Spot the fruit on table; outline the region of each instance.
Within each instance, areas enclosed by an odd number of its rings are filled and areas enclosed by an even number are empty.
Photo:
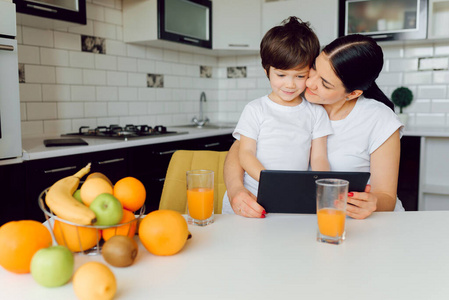
[[[113,194],[113,188],[111,184],[107,181],[104,179],[99,177],[95,177],[87,180],[83,183],[80,189],[81,191],[81,198],[84,204],[89,207],[98,195],[105,193]]]
[[[116,279],[113,273],[108,266],[99,262],[91,261],[80,266],[73,276],[73,288],[76,295],[80,300],[108,300],[113,298],[116,293],[117,287]]]
[[[187,222],[180,213],[172,210],[158,210],[150,213],[141,220],[139,227],[139,238],[146,249],[151,253],[157,255],[172,255],[178,253],[184,246],[188,238],[189,234]]]
[[[74,252],[78,252],[85,251],[97,245],[97,242],[100,241],[101,237],[100,231],[95,228],[77,226],[65,223],[58,220],[55,220],[53,231],[56,241],[60,245],[65,246]]]
[[[145,187],[142,182],[137,179],[133,177],[125,177],[116,182],[114,186],[113,193],[116,198],[121,202],[124,208],[134,212],[140,209],[144,205],[146,197],[146,192]]]
[[[123,216],[123,209],[122,205],[119,200],[109,193],[102,193],[96,197],[94,201],[91,203],[89,208],[95,213],[97,220],[95,225],[104,226],[109,226],[118,224],[121,220]]]
[[[83,203],[81,199],[80,190],[81,189],[78,189],[74,192],[73,197],[81,203]]]
[[[135,240],[127,236],[117,235],[112,237],[107,241],[104,244],[102,248],[102,255],[106,262],[113,266],[118,267],[127,267],[132,265],[138,253],[138,246]]]
[[[101,178],[105,180],[112,186],[113,186],[112,182],[110,180],[107,176],[102,173],[98,172],[95,172],[90,174],[86,177],[86,181],[87,180],[94,178]]]
[[[137,226],[138,220],[136,220],[134,213],[128,210],[124,209],[123,211],[123,215],[122,219],[119,224],[124,224],[126,224],[121,226],[117,227],[113,227],[105,229],[102,230],[102,236],[105,241],[108,241],[112,236],[119,235],[128,236],[132,238],[135,235]]]
[[[30,263],[34,254],[40,249],[48,247],[52,245],[52,240],[50,232],[42,223],[32,220],[23,220],[19,221],[12,221],[5,224],[0,227],[0,265],[8,271],[16,273],[30,273]]]
[[[93,224],[96,220],[95,213],[86,206],[81,203],[74,198],[73,195],[79,184],[80,179],[90,171],[90,163],[74,175],[63,178],[52,185],[46,195],[45,200],[48,206],[58,217],[71,222],[82,225],[88,225]]]
[[[46,287],[54,287],[61,286],[67,283],[72,276],[74,269],[74,255],[67,247],[61,246],[52,246],[50,247],[41,249],[35,253],[31,261],[31,275],[36,282]]]

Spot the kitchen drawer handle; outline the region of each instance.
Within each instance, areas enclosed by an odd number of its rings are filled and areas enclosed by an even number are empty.
[[[218,146],[221,144],[218,142],[214,142],[216,143],[205,144],[204,147],[206,148],[211,147]]]
[[[172,154],[178,150],[169,150],[167,151],[154,152],[154,154],[159,155],[165,155]]]
[[[14,46],[10,45],[0,44],[0,50],[10,51],[14,51]]]
[[[99,165],[106,164],[114,163],[126,160],[123,158],[118,158],[116,159],[107,160],[99,162],[98,163]]]
[[[249,47],[249,44],[228,44],[230,48],[231,47]]]
[[[75,166],[69,166],[71,167],[57,168],[58,169],[44,170],[44,172],[45,174],[54,173],[65,171],[72,170],[78,168]]]
[[[57,13],[57,10],[44,7],[38,6],[37,5],[27,4],[27,8],[28,7],[41,10],[54,13]]]

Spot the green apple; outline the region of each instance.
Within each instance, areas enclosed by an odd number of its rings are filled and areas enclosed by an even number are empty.
[[[123,208],[121,202],[115,197],[109,193],[102,193],[95,198],[92,202],[89,207],[95,214],[98,221],[94,225],[105,226],[115,225],[120,222],[123,216]]]
[[[30,264],[31,274],[35,281],[39,284],[46,287],[57,287],[66,284],[72,276],[74,269],[74,255],[66,246],[51,246],[50,247],[41,249],[34,254]]]
[[[73,197],[79,201],[79,202],[83,203],[81,199],[81,191],[82,190],[78,189],[74,192]]]

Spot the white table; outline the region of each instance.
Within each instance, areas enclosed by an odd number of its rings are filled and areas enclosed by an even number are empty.
[[[316,242],[316,215],[268,215],[266,219],[248,219],[232,215],[216,215],[215,224],[205,227],[188,226],[194,236],[180,253],[167,257],[154,256],[141,247],[135,264],[127,268],[111,268],[116,276],[118,284],[117,299],[347,299],[449,299],[449,211],[426,212],[376,213],[366,220],[347,219],[346,241],[338,246]],[[35,283],[30,275],[17,275],[0,268],[0,299],[76,299],[71,282],[60,288],[44,288]],[[76,255],[76,268],[90,259],[104,262],[101,256],[86,256]]]

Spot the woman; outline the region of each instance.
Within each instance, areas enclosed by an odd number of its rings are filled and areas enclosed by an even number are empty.
[[[400,139],[403,127],[393,110],[393,105],[374,82],[383,68],[383,51],[372,38],[361,35],[349,35],[337,39],[325,47],[317,58],[306,82],[306,89],[304,96],[309,102],[323,105],[331,121],[335,134],[328,136],[328,155],[331,171],[371,171],[370,185],[364,192],[349,192],[348,197],[347,215],[357,219],[364,219],[376,211],[403,210],[400,200],[396,201],[397,184],[400,154]],[[224,212],[230,205],[235,213],[247,217],[265,217],[265,211],[256,201],[256,197],[244,188],[242,181],[243,171],[238,162],[239,141],[236,141],[230,150],[226,160],[224,174],[229,202],[225,194],[223,205]]]

